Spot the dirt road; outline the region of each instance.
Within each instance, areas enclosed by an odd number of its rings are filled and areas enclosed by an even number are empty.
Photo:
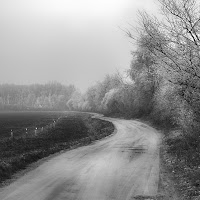
[[[88,146],[81,147],[64,153],[49,160],[8,186],[0,190],[0,199],[3,200],[116,200],[151,199],[157,195],[159,176],[159,150],[160,136],[154,129],[138,121],[106,118],[114,123],[116,129],[115,134],[100,141],[98,141]]]

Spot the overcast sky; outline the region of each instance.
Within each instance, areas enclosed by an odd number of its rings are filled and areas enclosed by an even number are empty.
[[[74,84],[83,91],[89,86],[99,80],[102,80],[105,75],[113,73],[117,70],[123,72],[129,68],[131,56],[130,52],[133,46],[123,32],[118,27],[127,28],[129,23],[136,24],[137,9],[144,9],[154,13],[156,12],[155,0],[0,0],[0,83],[30,84],[33,83],[45,83],[49,81],[57,81],[66,84]]]

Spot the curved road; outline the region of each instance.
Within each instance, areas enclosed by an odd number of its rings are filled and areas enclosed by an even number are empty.
[[[10,185],[0,190],[0,199],[3,200],[122,200],[145,199],[152,199],[157,195],[159,176],[159,151],[160,135],[151,127],[138,121],[104,118],[109,121],[113,122],[116,128],[115,134],[111,136],[95,142],[93,144],[65,152],[45,162],[38,167],[22,177]]]

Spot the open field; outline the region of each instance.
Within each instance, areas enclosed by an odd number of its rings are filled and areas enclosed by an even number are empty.
[[[20,136],[25,133],[26,133],[26,127],[27,129],[27,133],[29,134],[33,132],[37,126],[38,130],[38,131],[43,127],[50,125],[55,120],[63,116],[65,116],[68,114],[65,112],[0,112],[0,139],[10,137],[11,133],[11,129],[13,132],[13,134],[16,138],[16,136]]]
[[[49,155],[71,147],[75,145],[79,145],[88,144],[95,139],[99,139],[107,135],[112,133],[114,129],[112,123],[97,119],[93,119],[90,114],[77,113],[69,112],[70,113],[62,112],[42,112],[40,113],[14,113],[13,115],[10,113],[1,114],[1,122],[3,125],[1,129],[0,150],[0,183],[9,178],[11,178],[14,173],[21,169],[23,169],[29,164]],[[36,126],[38,127],[38,131],[36,136],[28,131],[28,135],[23,134],[27,126],[29,131]],[[17,136],[14,135],[12,139],[7,137],[7,133],[12,126],[14,131],[17,130]],[[52,120],[58,118],[59,118],[53,126],[48,124],[52,124]],[[39,127],[47,127],[43,131],[39,131]]]

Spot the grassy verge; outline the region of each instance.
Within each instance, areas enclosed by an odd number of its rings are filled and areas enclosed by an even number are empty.
[[[182,130],[178,130],[178,126],[174,125],[169,121],[164,121],[159,123],[152,118],[147,117],[141,120],[148,123],[163,133],[163,137],[162,144],[160,150],[160,178],[159,191],[164,194],[164,200],[200,200],[200,141],[199,130],[191,130],[189,134],[188,132],[184,134]]]
[[[163,154],[163,161],[172,177],[173,177],[176,187],[180,193],[184,197],[181,199],[188,200],[196,200],[200,198],[200,138],[195,136],[187,135],[188,136],[179,135],[179,136],[172,138],[170,137],[166,138],[164,142],[165,146]]]
[[[169,199],[184,200],[200,200],[200,137],[197,131],[192,131],[192,133],[183,134],[181,130],[177,130],[177,127],[167,122],[164,126],[163,123],[158,124],[154,123],[152,124],[163,133],[163,138],[160,155],[161,155],[161,174],[160,172],[161,180],[161,184],[162,190],[165,190],[165,194],[169,195]]]
[[[72,114],[66,117],[61,118],[56,125],[56,126],[35,137],[25,138],[10,139],[2,141],[0,139],[0,186],[7,179],[11,178],[13,174],[20,170],[24,169],[27,165],[36,161],[49,155],[74,146],[79,146],[88,144],[97,139],[100,139],[114,132],[114,127],[112,123],[98,119],[94,119],[88,114],[77,114]]]
[[[163,144],[160,149],[160,178],[159,185],[158,189],[159,193],[163,195],[163,199],[161,200],[183,200],[183,198],[181,198],[181,194],[178,191],[177,185],[175,180],[174,179],[174,175],[170,170],[166,157],[167,157],[166,148],[167,147]]]

